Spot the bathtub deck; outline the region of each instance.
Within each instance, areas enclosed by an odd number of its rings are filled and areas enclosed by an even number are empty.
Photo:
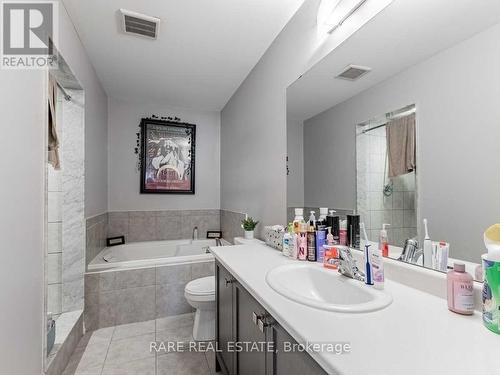
[[[114,374],[127,375],[164,375],[172,373],[186,375],[214,375],[215,358],[213,352],[150,352],[150,342],[173,341],[188,342],[193,340],[192,331],[194,314],[184,314],[144,322],[127,324],[104,328],[87,333],[82,339],[75,350],[63,375],[110,375]]]

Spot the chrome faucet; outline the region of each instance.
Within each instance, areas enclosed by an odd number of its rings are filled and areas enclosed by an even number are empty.
[[[196,225],[193,229],[192,240],[198,240],[198,228]]]
[[[365,276],[363,272],[357,267],[356,262],[353,257],[350,248],[346,246],[337,246],[339,261],[339,266],[338,270],[342,275],[364,282]]]
[[[398,259],[398,260],[403,261],[408,263],[417,264],[421,256],[423,256],[423,251],[419,249],[419,244],[417,240],[415,239],[407,239],[404,246],[403,251]]]

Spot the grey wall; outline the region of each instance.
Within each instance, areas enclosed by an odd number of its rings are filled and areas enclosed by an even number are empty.
[[[347,118],[332,118],[330,110],[304,122],[304,200],[306,206],[331,207],[346,209],[356,209],[356,185],[352,183],[356,179],[355,162],[355,126],[346,126]]]
[[[0,189],[0,235],[2,239],[2,251],[8,251],[11,256],[5,256],[0,265],[0,299],[10,306],[0,313],[0,323],[4,331],[0,337],[0,374],[40,374],[42,370],[42,346],[44,305],[43,301],[44,287],[43,269],[45,252],[43,243],[44,217],[44,197],[45,151],[43,142],[45,135],[45,87],[44,73],[36,71],[17,71],[0,69],[0,97],[2,120],[2,135],[0,139],[2,182]],[[18,151],[22,143],[22,152]]]
[[[286,147],[286,87],[301,75],[311,63],[310,59],[316,49],[316,12],[319,0],[307,0],[275,40],[223,109],[221,115],[221,209],[245,212],[261,221],[260,231],[266,225],[286,222],[286,171],[285,167]]]
[[[327,159],[335,160],[338,151],[347,150],[343,158],[344,163],[336,163],[331,172],[342,176],[343,185],[335,188],[343,201],[352,202],[355,183],[354,128],[356,124],[384,113],[413,103],[417,105],[418,224],[424,217],[429,219],[431,237],[436,240],[446,240],[451,242],[451,256],[479,262],[478,254],[485,252],[482,237],[483,230],[500,219],[500,202],[498,195],[500,160],[498,156],[498,140],[500,136],[500,108],[497,101],[500,96],[500,76],[497,72],[500,65],[500,49],[497,44],[500,37],[500,24],[489,29],[391,78],[308,121],[304,131],[313,146],[321,148],[325,146],[321,139],[330,139],[330,143],[342,138],[345,148],[340,145],[328,148]],[[317,183],[321,185],[319,173],[314,173]],[[306,188],[306,195],[312,190]]]
[[[118,100],[109,98],[109,107],[109,211],[119,211],[177,209],[220,209],[220,116],[219,112],[189,110],[169,107],[168,105],[142,104]],[[136,144],[136,135],[141,118],[153,115],[175,115],[185,122],[196,124],[196,195],[139,195],[140,181],[140,173],[136,170],[137,157],[134,153],[134,148]]]

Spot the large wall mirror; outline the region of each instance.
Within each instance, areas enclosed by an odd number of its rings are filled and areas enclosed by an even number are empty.
[[[472,274],[486,251],[483,241],[483,230],[500,220],[500,14],[486,3],[468,5],[474,15],[457,23],[444,19],[432,19],[432,6],[403,4],[395,1],[287,88],[287,152],[288,164],[287,193],[288,219],[292,216],[294,207],[304,207],[306,219],[309,211],[328,206],[341,216],[356,211],[365,225],[370,242],[377,242],[384,223],[390,224],[387,228],[392,257],[402,259],[401,254],[412,238],[415,253],[422,248],[425,234],[423,219],[427,219],[429,236],[433,241],[449,243],[449,266],[456,259],[466,262]],[[417,255],[403,260],[423,266],[424,258]],[[427,258],[425,265],[446,272],[447,264],[443,267]]]

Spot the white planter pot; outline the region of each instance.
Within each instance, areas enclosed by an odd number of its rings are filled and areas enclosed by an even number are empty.
[[[254,239],[254,231],[246,231],[245,229],[244,233],[245,231],[244,238],[247,239]]]

